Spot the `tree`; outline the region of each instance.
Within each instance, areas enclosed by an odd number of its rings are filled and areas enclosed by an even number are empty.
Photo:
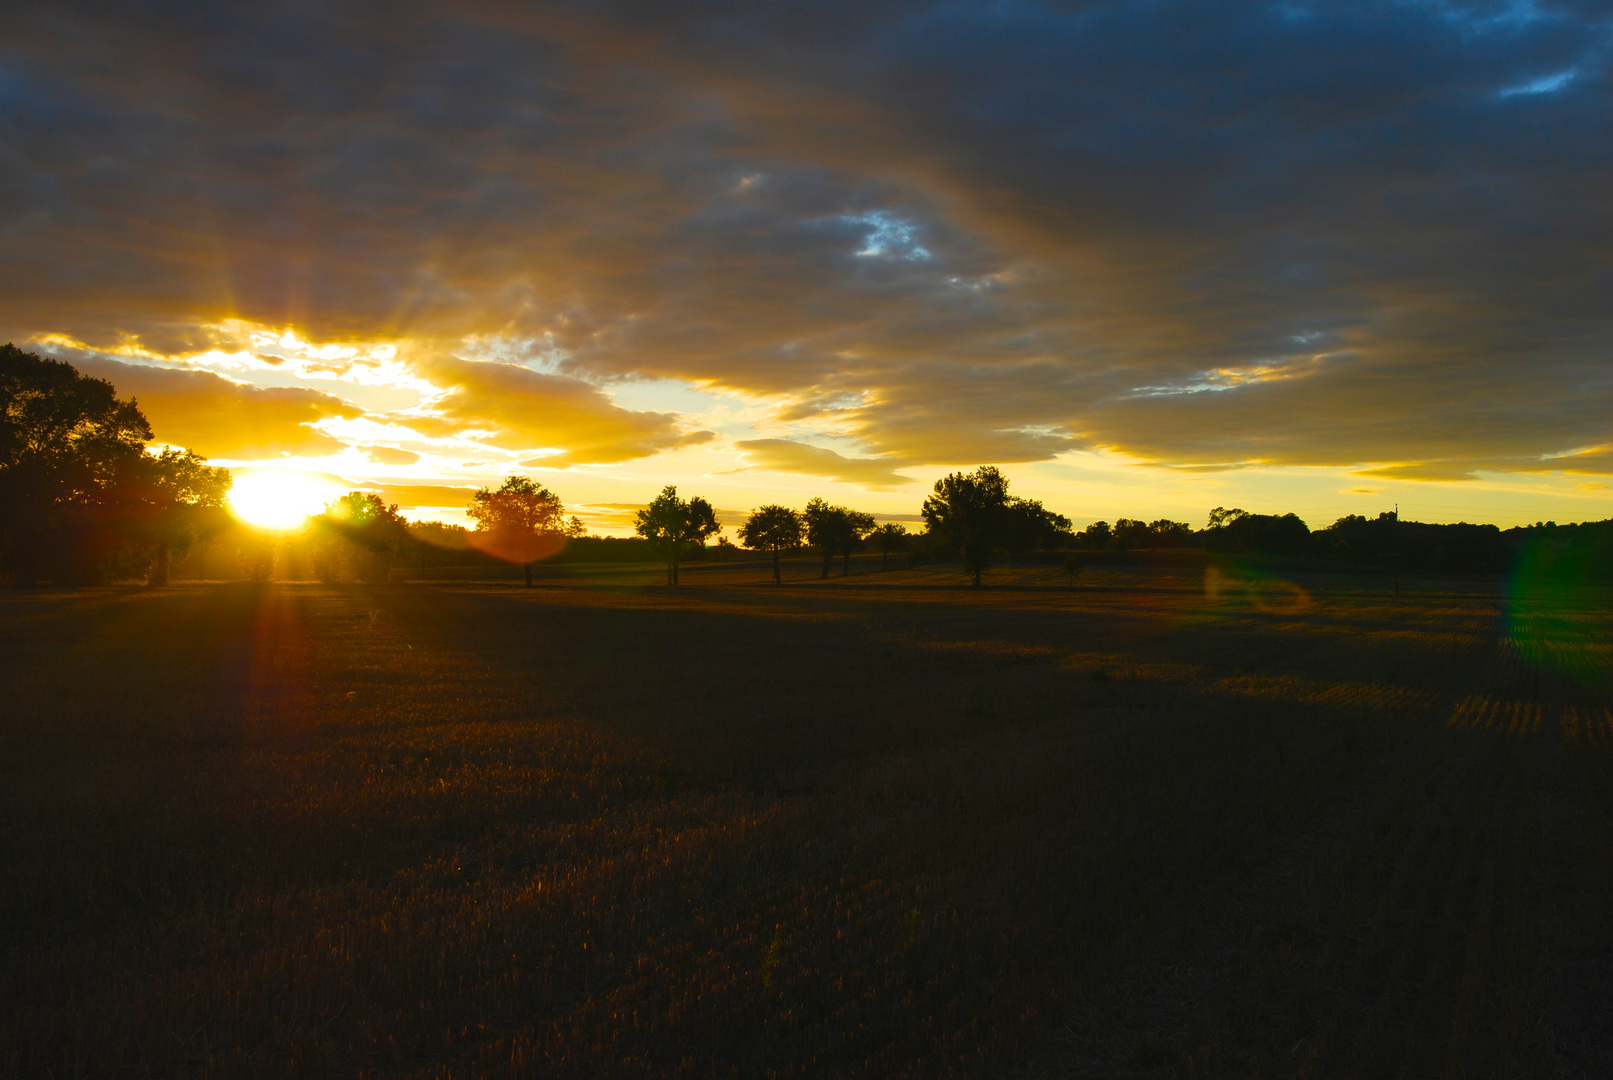
[[[1151,523],[1149,528],[1157,545],[1164,547],[1181,547],[1193,545],[1193,530],[1190,524],[1183,522],[1177,522],[1166,519],[1160,519]]]
[[[124,487],[128,494],[124,501],[129,510],[131,533],[143,539],[150,550],[149,585],[160,586],[168,584],[170,554],[183,555],[195,539],[207,539],[226,525],[225,503],[233,480],[228,468],[207,466],[205,459],[188,450],[169,448],[157,454],[143,454],[134,470],[135,476]]]
[[[852,552],[862,546],[868,536],[875,529],[875,520],[871,514],[847,509],[843,516],[840,551],[842,559],[842,576],[849,575],[849,557]]]
[[[388,505],[374,492],[352,491],[333,501],[313,524],[317,537],[315,558],[316,572],[322,580],[341,580],[351,577],[373,582],[385,581],[389,575],[393,558],[412,544],[407,523],[399,513],[397,504]]]
[[[153,455],[145,449],[153,433],[135,401],[119,400],[110,382],[83,376],[67,363],[46,359],[8,344],[0,347],[0,569],[18,583],[32,583],[43,572],[59,581],[92,580],[111,565],[138,572],[150,568],[153,583],[166,581],[169,550],[185,547],[192,537],[222,527],[222,504],[230,483],[227,471],[211,467],[190,451],[171,449]]]
[[[1209,514],[1209,526],[1204,532],[1205,546],[1211,551],[1246,551],[1273,554],[1302,554],[1310,546],[1310,533],[1307,525],[1296,514],[1274,515],[1252,514],[1242,510],[1217,507]]]
[[[1075,536],[1075,545],[1082,550],[1104,550],[1110,546],[1114,538],[1111,526],[1105,521],[1095,521]]]
[[[1153,538],[1147,523],[1139,519],[1118,518],[1113,528],[1112,545],[1121,550],[1131,550],[1149,547]]]
[[[887,567],[889,554],[906,548],[909,536],[905,527],[896,522],[888,522],[874,529],[869,537],[881,552],[882,557],[881,570]]]
[[[830,506],[825,500],[815,497],[808,503],[802,516],[805,523],[807,542],[818,550],[823,559],[821,578],[827,578],[834,556],[838,555],[843,558],[843,575],[849,572],[849,555],[875,526],[872,515],[839,506]]]
[[[496,492],[483,488],[474,493],[467,514],[477,525],[471,538],[473,546],[506,562],[519,563],[523,569],[525,587],[532,587],[532,563],[555,552],[562,546],[565,528],[561,499],[526,476],[511,474]]]
[[[970,474],[952,473],[936,482],[933,495],[925,500],[922,510],[927,529],[942,548],[960,556],[966,573],[973,575],[975,587],[981,585],[981,572],[989,566],[993,550],[1002,542],[1009,504],[1008,481],[995,466],[982,466]]]
[[[1070,540],[1071,521],[1066,517],[1046,509],[1039,500],[1009,498],[1004,509],[1003,542],[1008,551],[1016,553],[1040,549],[1053,550]]]
[[[702,543],[719,530],[714,511],[706,499],[696,496],[686,501],[678,498],[675,485],[667,485],[658,497],[636,515],[635,528],[637,535],[648,541],[666,559],[668,585],[678,585],[678,561],[682,546],[689,543]]]
[[[1068,576],[1069,586],[1073,588],[1074,580],[1083,570],[1084,564],[1079,555],[1071,553],[1064,560],[1062,567]]]
[[[799,547],[803,539],[804,525],[801,515],[791,508],[771,503],[754,510],[738,530],[743,546],[753,550],[772,551],[775,584],[781,584],[780,552]]]

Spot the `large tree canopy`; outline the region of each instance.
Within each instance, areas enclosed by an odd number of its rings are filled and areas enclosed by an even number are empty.
[[[481,489],[474,493],[467,514],[478,524],[471,538],[474,546],[505,561],[522,564],[526,586],[531,587],[531,564],[559,550],[564,541],[568,527],[560,498],[526,476],[509,475],[498,490]]]
[[[808,502],[803,515],[808,543],[817,548],[823,560],[822,577],[827,577],[832,560],[837,554],[847,561],[842,571],[849,568],[849,555],[874,528],[873,515],[839,506],[832,506],[821,498],[815,497]]]
[[[680,551],[685,544],[702,543],[719,529],[714,510],[706,499],[696,496],[684,501],[679,498],[675,486],[667,485],[658,497],[636,515],[635,528],[636,534],[649,541],[666,559],[669,585],[678,585],[678,567]]]
[[[801,515],[791,508],[771,503],[756,509],[740,527],[739,534],[743,545],[753,550],[766,550],[772,553],[775,584],[781,584],[780,552],[798,547],[803,539],[804,524]]]
[[[0,346],[0,572],[19,584],[47,577],[62,581],[91,581],[121,561],[124,571],[150,570],[154,584],[165,581],[169,549],[184,547],[193,535],[216,527],[231,482],[227,470],[211,467],[190,451],[170,448],[155,454],[146,452],[152,430],[134,400],[120,400],[110,382],[84,376],[67,363],[44,358],[9,345]]]
[[[397,504],[388,504],[375,492],[351,491],[331,503],[312,524],[314,534],[313,553],[315,573],[323,580],[341,580],[352,578],[374,582],[387,580],[394,559],[412,545],[408,523],[400,514]]]

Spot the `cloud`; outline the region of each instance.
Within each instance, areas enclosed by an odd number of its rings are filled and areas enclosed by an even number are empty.
[[[395,447],[377,445],[364,447],[364,452],[369,459],[377,463],[388,465],[408,465],[417,463],[420,459],[421,454]]]
[[[827,448],[816,447],[786,439],[739,440],[735,444],[753,464],[746,467],[825,477],[835,481],[857,484],[877,490],[896,488],[913,482],[912,478],[896,472],[890,462],[874,459],[849,458]]]
[[[203,456],[243,460],[277,457],[281,455],[316,456],[340,451],[345,444],[310,425],[328,418],[355,418],[363,415],[363,410],[335,396],[311,389],[291,387],[264,388],[239,384],[209,372],[132,364],[91,356],[71,356],[69,361],[85,374],[110,381],[120,397],[134,397],[151,424],[156,440],[190,448]]]
[[[560,466],[576,463],[610,463],[648,456],[667,449],[711,440],[712,432],[683,432],[669,413],[627,410],[616,405],[597,387],[574,377],[541,373],[519,364],[469,360],[449,355],[412,359],[413,370],[439,388],[439,395],[423,408],[393,415],[395,421],[433,436],[475,434],[480,441],[509,451],[551,449],[555,451],[522,464]]]
[[[1434,461],[1384,465],[1358,470],[1359,475],[1389,480],[1437,481],[1441,482],[1471,480],[1477,477],[1476,469],[1467,463]]]
[[[1613,475],[1613,446],[1604,446],[1571,454],[1549,458],[1539,463],[1538,467],[1543,469],[1560,470],[1570,474],[1594,475],[1598,476]]]
[[[8,14],[0,60],[9,128],[0,148],[0,335],[68,334],[103,348],[133,340],[165,356],[207,347],[220,320],[297,328],[309,342],[402,341],[417,356],[447,356],[469,337],[543,344],[544,371],[446,358],[418,364],[447,393],[408,421],[439,437],[479,431],[534,463],[622,462],[704,438],[670,414],[620,409],[600,387],[641,374],[749,396],[786,421],[853,440],[887,463],[1016,462],[1097,446],[1172,465],[1301,464],[1417,469],[1432,477],[1517,468],[1613,438],[1605,343],[1613,334],[1606,253],[1613,244],[1613,106],[1606,21],[1581,6],[1477,5],[1152,3],[819,5],[692,4],[313,6],[268,1],[193,18],[182,8],[35,7]]]

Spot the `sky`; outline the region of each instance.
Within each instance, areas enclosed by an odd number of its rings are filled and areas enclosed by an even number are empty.
[[[193,448],[221,465],[306,468],[337,490],[376,489],[411,517],[461,521],[470,491],[519,471],[550,487],[598,533],[628,532],[631,513],[667,484],[710,499],[730,527],[757,504],[825,499],[909,521],[939,475],[988,463],[1077,524],[1125,516],[1202,523],[1212,506],[1298,513],[1316,528],[1350,512],[1513,524],[1613,518],[1613,11],[1606,3],[1221,3],[457,2],[10,2],[0,13],[0,339],[74,364],[136,398],[161,442]]]

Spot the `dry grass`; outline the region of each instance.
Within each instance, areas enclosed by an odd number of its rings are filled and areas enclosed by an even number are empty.
[[[1221,580],[1162,572],[1090,570],[1071,591],[1056,570],[999,572],[995,588],[968,590],[945,568],[768,586],[760,566],[693,568],[679,591],[656,587],[657,571],[580,569],[530,591],[476,582],[336,588],[294,584],[14,595],[0,600],[4,717],[0,724],[0,1076],[1580,1076],[1612,1072],[1613,724],[1606,598],[1571,609],[1431,592],[1398,603],[1373,594]]]

